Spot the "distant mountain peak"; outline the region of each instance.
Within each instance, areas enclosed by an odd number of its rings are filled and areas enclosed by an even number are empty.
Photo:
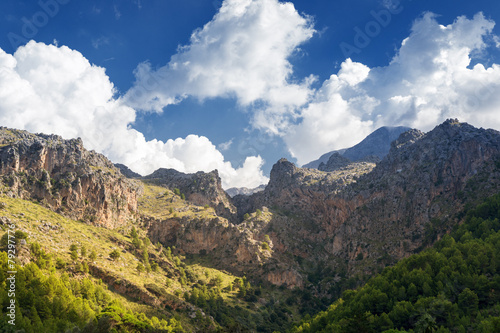
[[[375,157],[381,160],[381,159],[387,155],[390,149],[392,141],[398,139],[399,135],[411,129],[410,127],[400,126],[393,127],[389,126],[385,126],[379,128],[366,137],[364,140],[352,147],[345,149],[335,150],[321,156],[319,159],[306,164],[302,167],[309,168],[313,168],[318,169],[321,163],[327,165],[330,157],[335,153],[337,153],[343,157],[348,159],[352,162],[364,161],[368,160],[372,162],[377,160],[373,158]]]

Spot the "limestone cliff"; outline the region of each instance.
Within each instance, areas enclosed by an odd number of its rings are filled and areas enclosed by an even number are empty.
[[[457,120],[448,120],[427,134],[416,131],[404,133],[398,140],[394,142],[388,155],[375,169],[341,194],[337,199],[352,203],[353,212],[343,219],[339,219],[339,228],[334,232],[331,245],[327,246],[327,251],[333,255],[343,257],[350,260],[352,270],[362,265],[356,258],[365,258],[364,264],[368,263],[372,266],[383,258],[394,261],[406,256],[432,243],[455,224],[458,223],[457,214],[467,204],[496,193],[500,187],[500,133],[493,130],[478,129]]]
[[[154,214],[148,211],[145,206],[153,202],[155,207],[160,207],[173,199],[157,189],[155,194],[150,185],[146,185],[147,196],[140,199],[139,208],[145,207],[142,218],[143,225],[148,231],[148,236],[154,243],[159,242],[166,246],[173,247],[182,254],[195,254],[210,257],[210,262],[217,267],[239,275],[246,274],[253,277],[259,277],[279,285],[283,284],[290,287],[302,286],[302,277],[291,269],[289,265],[283,265],[287,258],[273,255],[273,243],[269,236],[262,233],[271,213],[266,209],[257,216],[248,217],[245,221],[237,225],[230,223],[227,219],[217,216],[213,210],[193,205],[185,200],[183,206],[179,206],[179,200],[173,202],[176,208],[171,214]],[[282,265],[286,269],[279,269]]]
[[[123,223],[128,219],[134,218],[137,210],[137,197],[140,192],[140,186],[125,178],[113,165],[109,160],[102,155],[86,150],[81,139],[65,140],[55,135],[34,134],[24,131],[9,129],[2,127],[0,131],[0,174],[7,193],[12,196],[37,200],[51,209],[69,217],[112,228]]]
[[[370,274],[380,266],[392,263],[431,244],[459,221],[457,214],[469,203],[497,192],[500,187],[500,133],[493,130],[478,129],[456,120],[448,120],[427,134],[414,130],[402,134],[391,146],[390,152],[377,166],[369,163],[361,164],[350,170],[344,165],[331,173],[298,168],[286,160],[280,160],[272,169],[270,183],[263,192],[255,194],[248,198],[236,196],[235,203],[242,214],[269,207],[274,216],[261,232],[269,234],[274,242],[274,255],[291,254],[295,259],[289,266],[290,271],[298,271],[305,277],[315,267],[330,267],[333,276],[343,276],[358,273]]]

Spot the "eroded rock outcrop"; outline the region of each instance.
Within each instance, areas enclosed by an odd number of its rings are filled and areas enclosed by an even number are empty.
[[[246,274],[253,277],[261,278],[277,285],[284,285],[290,288],[303,286],[303,278],[298,272],[290,268],[290,264],[283,264],[288,261],[280,256],[273,255],[273,242],[261,232],[265,229],[256,224],[266,225],[265,219],[254,217],[236,226],[222,217],[204,218],[182,217],[177,218],[159,219],[148,217],[142,217],[148,232],[149,238],[154,242],[159,242],[167,246],[174,247],[182,253],[209,255],[211,263],[218,267],[239,275]],[[264,215],[268,214],[267,209]]]
[[[456,214],[462,210],[466,203],[489,196],[497,192],[500,185],[500,133],[493,130],[478,129],[468,124],[450,119],[426,134],[416,131],[404,133],[397,141],[393,142],[390,153],[374,170],[345,191],[338,198],[354,203],[355,210],[344,219],[339,220],[339,227],[335,232],[332,245],[327,250],[334,255],[349,258],[353,267],[359,266],[355,259],[361,257],[371,260],[373,264],[381,258],[390,258],[394,261],[406,256],[432,243],[458,222]]]
[[[37,200],[53,210],[71,218],[81,220],[111,228],[118,226],[127,220],[134,218],[137,210],[137,198],[140,193],[140,186],[124,177],[112,163],[102,155],[85,149],[81,139],[65,140],[55,135],[33,134],[23,131],[1,127],[0,132],[0,173],[4,184],[8,186],[5,190],[7,194],[24,198]]]
[[[348,159],[336,152],[331,155],[326,164],[322,163],[318,166],[318,170],[323,171],[329,172],[333,171],[338,170],[351,164],[351,160]]]
[[[179,192],[176,196],[159,188],[156,200],[167,200],[177,208],[159,217],[146,216],[142,218],[152,241],[175,247],[179,252],[208,255],[216,267],[263,279],[275,284],[293,287],[307,286],[311,274],[326,272],[331,278],[325,287],[329,289],[336,280],[359,273],[368,274],[430,245],[460,221],[457,214],[467,205],[497,192],[500,187],[500,132],[492,130],[479,129],[456,120],[448,120],[426,134],[412,129],[399,136],[384,159],[376,164],[371,161],[348,163],[342,160],[329,172],[298,167],[283,158],[273,166],[269,183],[264,190],[250,196],[236,195],[232,200],[222,189],[218,172],[187,174],[163,168],[142,179],[146,182],[162,186]],[[56,136],[33,135],[26,132],[1,129],[0,134],[0,172],[10,194],[42,201],[50,207],[74,218],[90,220],[112,227],[133,216],[137,209],[137,198],[140,188],[132,180],[126,179],[104,156],[84,150],[81,140],[64,140]]]

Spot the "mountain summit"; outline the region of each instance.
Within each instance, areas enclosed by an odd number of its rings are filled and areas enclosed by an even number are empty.
[[[367,158],[371,158],[376,157],[379,161],[389,152],[392,141],[396,140],[400,134],[411,129],[412,128],[401,126],[393,127],[385,126],[374,131],[363,140],[361,142],[350,148],[337,150],[329,152],[321,156],[318,160],[312,161],[302,166],[305,168],[319,168],[320,164],[322,163],[326,165],[330,157],[336,153],[353,162],[364,160]]]

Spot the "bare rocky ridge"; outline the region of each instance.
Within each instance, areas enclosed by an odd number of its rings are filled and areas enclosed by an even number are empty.
[[[234,198],[240,215],[268,206],[273,213],[273,217],[260,232],[270,235],[274,245],[273,257],[292,255],[295,259],[288,262],[290,271],[299,274],[303,279],[318,267],[329,272],[333,279],[358,273],[370,274],[379,267],[390,264],[431,244],[458,222],[457,214],[466,204],[493,194],[500,186],[500,133],[493,130],[478,129],[456,120],[448,120],[427,134],[414,130],[402,134],[392,145],[389,154],[376,166],[366,162],[348,171],[346,165],[333,172],[323,172],[310,169],[298,168],[286,160],[280,160],[273,168],[270,182],[265,191],[255,194],[250,197],[238,196]]]
[[[116,163],[113,165],[120,170],[120,171],[125,177],[130,178],[140,178],[143,177],[139,174],[133,171],[125,165],[124,164]]]
[[[342,194],[341,199],[355,203],[355,210],[341,222],[339,229],[335,233],[331,245],[327,249],[332,255],[345,257],[352,261],[356,258],[366,258],[374,264],[377,259],[387,257],[397,260],[410,254],[423,246],[431,244],[457,222],[456,213],[461,211],[466,203],[489,196],[498,191],[500,183],[500,133],[493,130],[477,129],[470,125],[453,120],[448,120],[427,134],[416,131],[406,133],[393,143],[389,155],[369,174]]]
[[[217,215],[232,221],[236,216],[236,209],[227,193],[222,189],[221,180],[216,169],[208,173],[200,172],[192,174],[187,174],[171,169],[165,169],[161,168],[149,175],[142,178],[144,180],[162,186],[169,188],[171,190],[178,189],[180,193],[184,194],[187,200],[199,206],[203,206],[208,205],[216,210]]]
[[[337,152],[333,154],[332,154],[328,160],[328,161],[325,165],[322,161],[318,167],[318,170],[328,172],[337,170],[347,166],[352,163],[349,159],[344,157],[338,153]]]
[[[9,187],[7,193],[12,196],[37,200],[55,211],[69,217],[113,228],[136,216],[137,206],[137,198],[141,192],[139,185],[125,178],[113,165],[109,160],[102,155],[85,149],[81,139],[64,140],[59,136],[54,135],[34,134],[24,131],[9,129],[2,127],[0,131],[0,173],[3,183]]]
[[[468,201],[492,194],[499,185],[500,136],[497,131],[479,129],[450,119],[427,134],[414,129],[404,133],[392,145],[389,153],[380,163],[364,162],[353,163],[341,157],[341,163],[328,172],[297,167],[283,158],[273,166],[269,183],[265,190],[249,196],[237,194],[232,201],[238,209],[237,225],[217,218],[212,220],[166,221],[149,224],[152,237],[192,254],[206,253],[212,257],[219,267],[262,278],[274,284],[295,287],[305,286],[312,271],[318,270],[329,271],[331,276],[330,286],[343,277],[359,273],[369,274],[379,267],[392,263],[432,243],[456,223],[456,215]],[[271,245],[270,251],[264,252],[261,247],[266,234]]]

